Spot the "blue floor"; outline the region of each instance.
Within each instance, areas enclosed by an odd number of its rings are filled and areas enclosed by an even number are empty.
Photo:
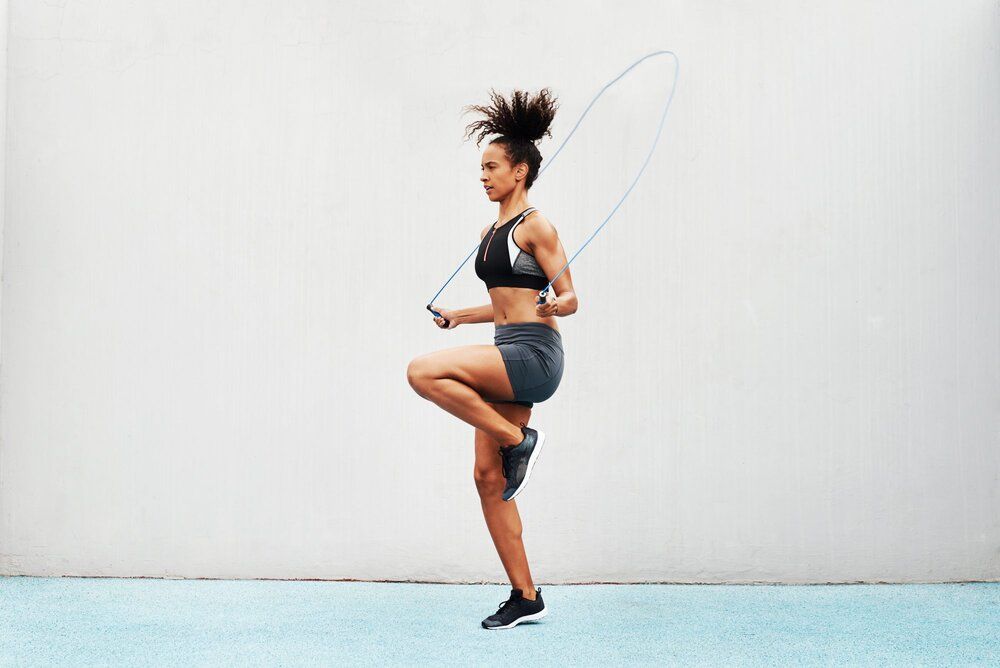
[[[540,585],[550,613],[544,619],[501,631],[487,631],[478,624],[508,596],[509,586],[332,582],[0,577],[0,666],[66,665],[205,666],[234,665],[602,665],[1000,665],[1000,583],[909,585]]]

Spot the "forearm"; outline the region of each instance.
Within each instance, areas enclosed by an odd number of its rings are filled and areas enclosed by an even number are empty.
[[[456,318],[460,324],[466,324],[492,322],[494,321],[494,312],[492,303],[480,306],[458,309],[454,311]]]

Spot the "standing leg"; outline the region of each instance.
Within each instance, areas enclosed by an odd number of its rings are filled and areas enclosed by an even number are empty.
[[[522,539],[522,524],[515,501],[504,501],[502,495],[505,485],[499,451],[500,443],[480,428],[475,430],[475,457],[474,478],[480,498],[486,523],[501,561],[513,587],[522,590],[524,598],[534,600],[536,595]],[[491,405],[513,426],[527,426],[532,409],[521,405],[497,403]]]

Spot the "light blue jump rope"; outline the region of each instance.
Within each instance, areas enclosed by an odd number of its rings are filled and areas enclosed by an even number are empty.
[[[539,294],[537,304],[545,304],[546,296],[552,285],[582,250],[597,234],[614,214],[632,189],[645,169],[659,139],[668,110],[673,97],[679,71],[679,60],[673,52],[666,50],[653,52],[639,59],[601,89],[587,107],[569,134],[545,166],[540,169],[536,179],[540,177],[552,163],[572,136],[592,106],[604,92],[637,65],[647,59],[658,55],[669,54],[674,58],[675,65],[674,78],[669,97],[660,120],[656,135],[644,162],[632,183],[618,202],[602,223],[566,264]],[[480,241],[426,306],[436,319],[442,315],[431,307],[437,298],[468,260],[479,249]],[[449,324],[447,318],[444,322],[446,328]]]

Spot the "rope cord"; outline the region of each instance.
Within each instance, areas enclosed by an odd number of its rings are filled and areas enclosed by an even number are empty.
[[[675,65],[673,82],[668,99],[664,108],[654,140],[642,166],[631,184],[605,219],[555,276],[539,294],[537,304],[544,304],[546,296],[553,284],[566,269],[569,265],[590,242],[611,218],[631,191],[647,166],[657,144],[675,91],[679,70],[679,60],[673,52],[665,50],[650,53],[636,61],[603,87],[592,100],[562,143],[547,163],[539,171],[537,179],[548,169],[576,131],[583,119],[597,100],[606,90],[623,77],[632,69],[645,60],[655,56],[667,54],[673,56]],[[470,253],[431,300],[426,307],[436,317],[441,317],[439,313],[432,308],[433,303],[458,272],[479,248],[479,241]]]

